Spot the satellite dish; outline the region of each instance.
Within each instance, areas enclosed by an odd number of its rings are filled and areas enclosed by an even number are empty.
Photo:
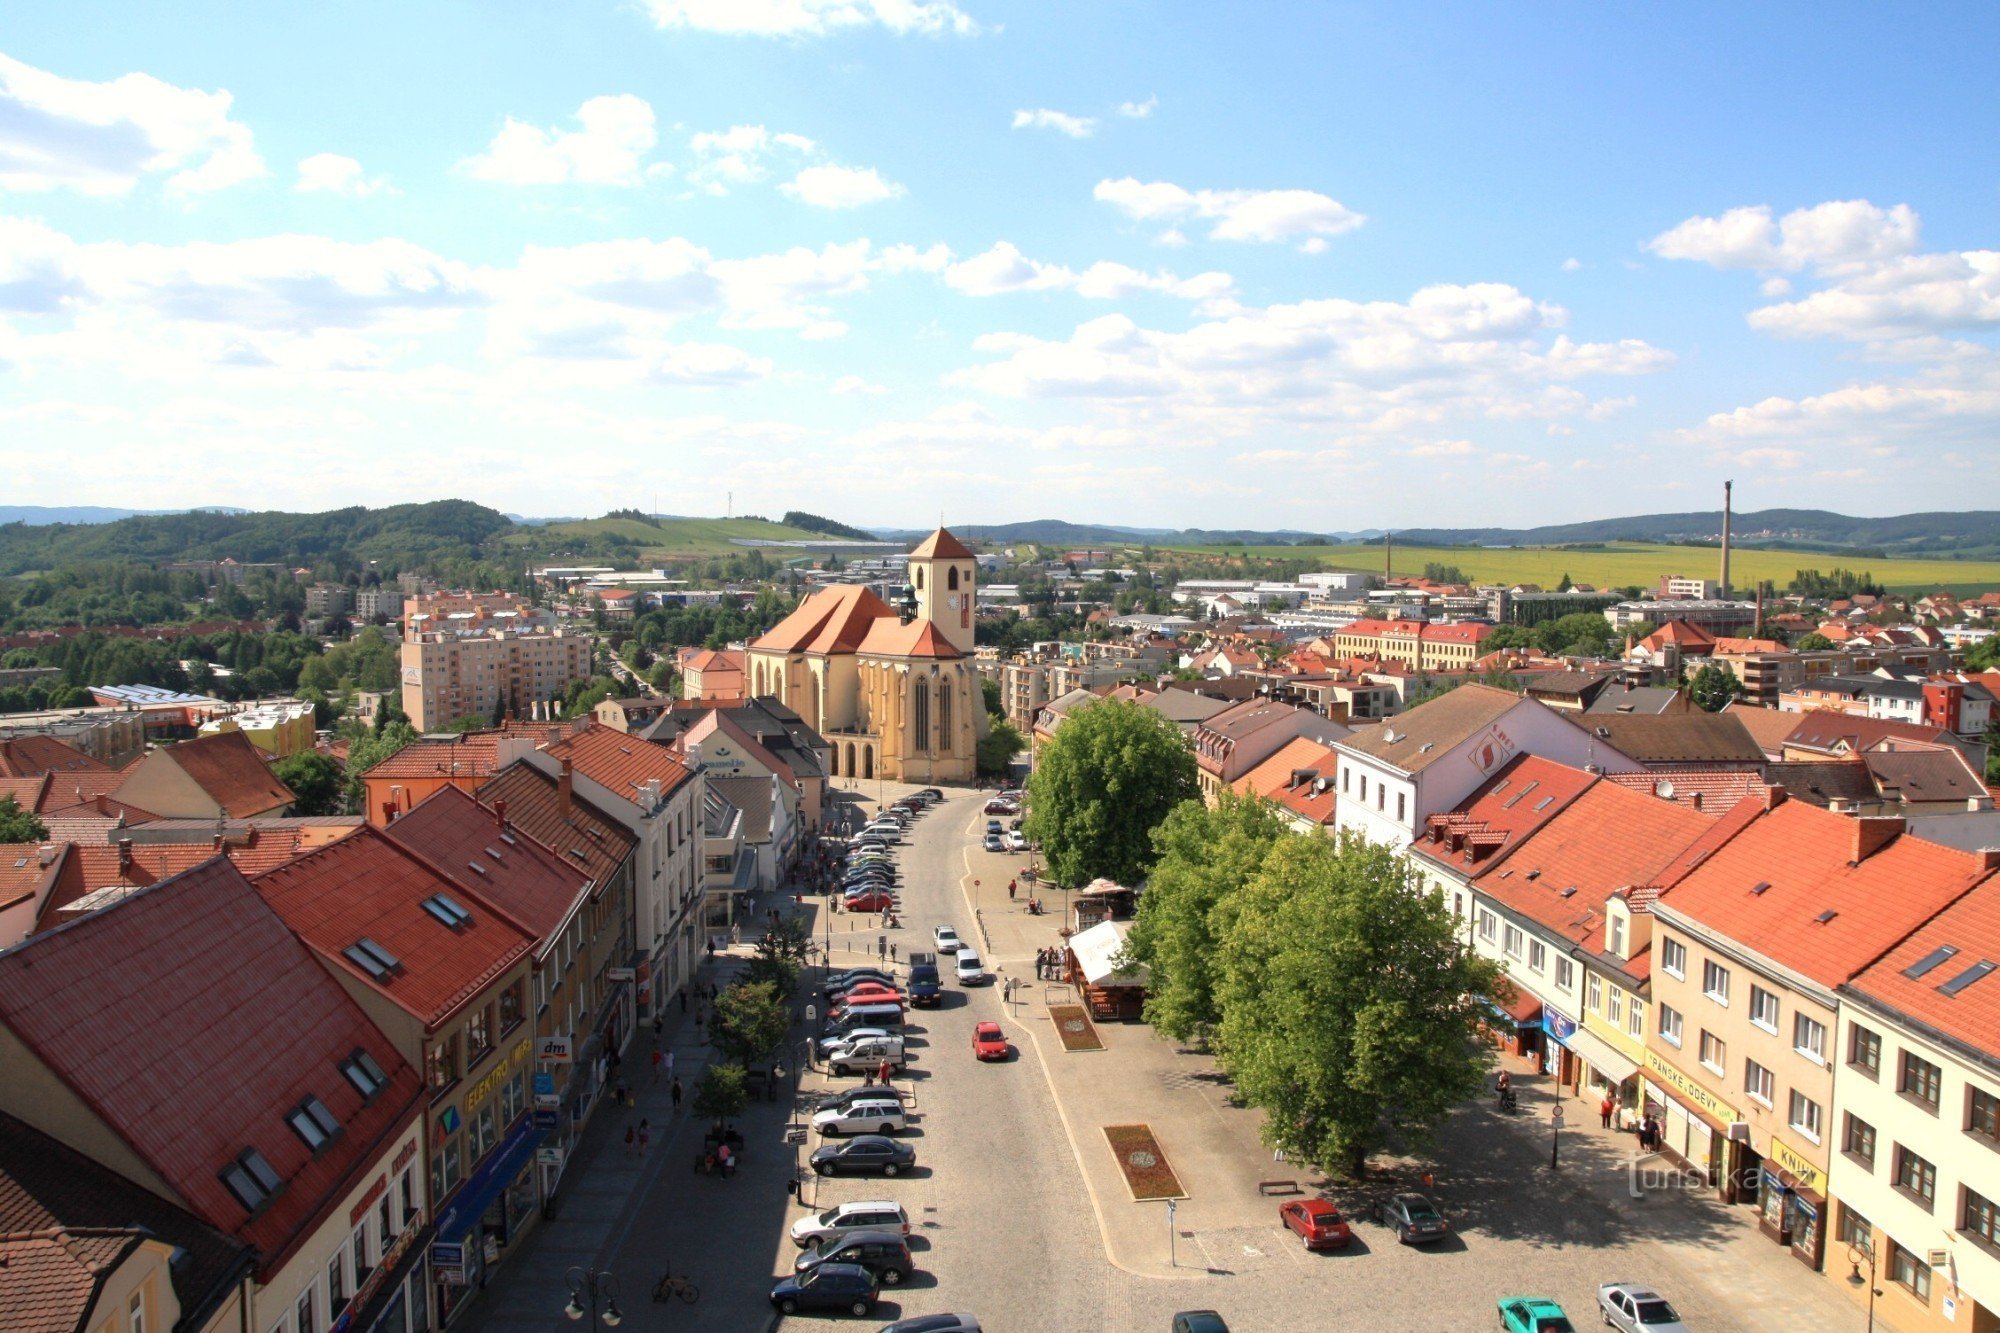
[[[1675,796],[1675,788],[1670,780],[1662,779],[1655,784],[1655,793],[1659,798],[1671,801]]]

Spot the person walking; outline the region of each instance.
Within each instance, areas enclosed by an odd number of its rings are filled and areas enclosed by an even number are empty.
[[[634,1155],[636,1144],[636,1129],[629,1124],[625,1131],[625,1146],[626,1156]]]
[[[657,1085],[661,1079],[664,1063],[664,1054],[656,1045],[651,1054],[652,1083]]]
[[[664,1072],[667,1079],[671,1081],[675,1076],[675,1053],[669,1048],[665,1053],[664,1062]]]
[[[656,1043],[660,1040],[663,1034],[664,1018],[662,1014],[656,1014],[653,1026],[653,1030]]]
[[[889,959],[892,964],[897,961],[897,945],[893,942],[888,945],[888,955]]]
[[[892,1067],[890,1061],[885,1057],[878,1066],[878,1080],[885,1088],[890,1082]]]
[[[621,1078],[614,1084],[614,1095],[616,1103],[620,1105],[630,1105],[629,1089],[625,1081]]]
[[[650,1129],[649,1122],[642,1118],[638,1126],[637,1137],[639,1156],[643,1159],[646,1154],[650,1138]]]
[[[688,1011],[688,1006],[689,1000],[687,988],[683,987],[679,993],[679,999],[681,1011],[685,1015]]]
[[[1612,1097],[1607,1094],[1600,1103],[1600,1112],[1602,1127],[1607,1129],[1611,1127],[1615,1106]]]
[[[1010,902],[1015,900],[1017,889],[1017,881],[1011,878],[1008,887],[1008,893]]]
[[[670,1096],[674,1115],[679,1116],[683,1097],[683,1086],[677,1077],[672,1080],[670,1087]]]

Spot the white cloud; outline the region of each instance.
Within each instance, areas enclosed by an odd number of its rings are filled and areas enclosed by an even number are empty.
[[[1851,274],[1833,285],[1797,300],[1753,310],[1748,319],[1752,327],[1783,336],[1881,340],[2000,325],[2000,251],[1986,250],[1903,256]]]
[[[1201,302],[1220,300],[1233,290],[1233,279],[1226,273],[1210,271],[1184,279],[1166,271],[1149,273],[1110,261],[1098,261],[1079,274],[1068,267],[1029,258],[1010,242],[1000,241],[984,253],[951,264],[945,271],[946,285],[965,294],[980,297],[1028,291],[1071,290],[1088,299],[1119,300],[1136,293],[1153,292]]]
[[[752,183],[765,179],[770,173],[770,161],[780,154],[811,156],[818,147],[810,138],[792,133],[774,132],[761,125],[737,125],[725,131],[696,133],[689,143],[697,161],[688,174],[690,179],[715,194],[725,193],[729,186]]]
[[[1573,272],[1581,270],[1584,266],[1578,258],[1570,257],[1564,260],[1560,266],[1563,271],[1568,272]]]
[[[0,189],[29,193],[67,189],[94,196],[126,195],[142,179],[164,175],[168,191],[192,195],[225,188],[268,174],[247,126],[230,118],[232,94],[180,88],[146,74],[132,73],[104,83],[66,79],[0,54]]]
[[[1151,116],[1158,106],[1160,99],[1155,95],[1149,97],[1142,102],[1130,101],[1122,102],[1117,109],[1120,116],[1135,119],[1143,119]]]
[[[846,375],[837,379],[832,386],[832,393],[846,395],[856,394],[879,395],[887,392],[885,386],[870,382],[858,375]]]
[[[730,387],[765,378],[771,373],[772,364],[768,359],[751,356],[737,348],[725,345],[689,343],[668,348],[654,360],[649,369],[649,378],[662,383],[698,387]]]
[[[1016,110],[1012,119],[1012,129],[1031,128],[1050,129],[1073,139],[1083,139],[1091,136],[1096,130],[1097,122],[1094,118],[1077,116],[1051,109]]]
[[[1180,222],[1195,219],[1211,221],[1210,239],[1262,242],[1337,236],[1362,226],[1366,219],[1323,193],[1299,189],[1269,190],[1191,191],[1170,182],[1142,182],[1129,177],[1098,182],[1093,195],[1098,201],[1111,204],[1136,221]]]
[[[361,198],[380,193],[395,193],[385,177],[367,178],[361,164],[355,158],[331,153],[320,153],[302,159],[297,165],[298,178],[294,188],[297,192],[326,192],[350,197]]]
[[[475,179],[510,185],[579,184],[637,186],[648,176],[666,172],[665,164],[644,165],[643,160],[657,142],[654,111],[644,99],[628,94],[593,97],[582,104],[576,115],[580,130],[543,129],[508,117],[484,154],[464,159],[460,168]]]
[[[645,0],[645,7],[658,27],[665,29],[687,29],[746,36],[819,36],[842,29],[878,25],[896,33],[972,35],[980,26],[951,0]]]
[[[945,271],[945,283],[955,290],[974,296],[989,296],[1006,293],[1064,288],[1074,285],[1075,275],[1064,267],[1028,259],[1011,243],[1002,240],[984,253],[952,264]]]
[[[805,168],[780,188],[787,194],[815,207],[834,209],[849,209],[898,197],[905,193],[902,186],[885,180],[875,168],[853,168],[824,165]]]
[[[1646,247],[1663,258],[1693,260],[1719,267],[1792,272],[1808,269],[1829,270],[1877,262],[1914,251],[1918,240],[1919,219],[1906,204],[1885,210],[1865,200],[1832,201],[1794,211],[1775,221],[1769,206],[1739,207],[1716,217],[1692,217],[1652,239]]]

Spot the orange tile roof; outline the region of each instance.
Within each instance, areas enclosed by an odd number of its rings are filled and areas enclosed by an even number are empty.
[[[388,826],[387,836],[424,855],[462,887],[487,898],[534,931],[544,944],[562,928],[576,902],[595,881],[584,867],[568,861],[514,823],[506,821],[459,788],[447,785]]]
[[[11,796],[23,811],[38,812],[50,781],[49,774],[24,777],[0,777],[0,800]]]
[[[1649,772],[1605,774],[1607,779],[1629,789],[1695,808],[1711,816],[1723,816],[1744,800],[1761,800],[1770,787],[1757,774],[1748,772],[1693,772],[1675,772],[1670,776]]]
[[[692,778],[692,772],[666,747],[593,723],[589,728],[544,747],[544,751],[556,761],[569,760],[574,770],[624,799],[636,802],[639,790],[647,781],[658,780],[664,796]]]
[[[1597,780],[1597,776],[1538,756],[1525,754],[1516,756],[1454,810],[1432,815],[1411,850],[1427,859],[1476,876],[1499,863],[1532,832],[1551,820]]]
[[[50,863],[44,865],[41,859],[42,843],[0,844],[0,910],[39,899],[49,891],[60,868],[55,861],[55,852],[61,849],[52,847]],[[0,947],[4,947],[8,941],[0,938]]]
[[[1903,823],[1896,819],[1862,819],[1831,813],[1802,801],[1788,801],[1757,819],[1662,897],[1661,905],[1830,988],[1841,984],[1987,874],[1979,857],[1908,836],[1893,836]]]
[[[1983,963],[1989,970],[2000,957],[2000,876],[1991,876],[1916,929],[1850,982],[1845,988],[1969,1047],[1974,1052],[1990,1060],[1996,1049],[1996,1034],[2000,1034],[2000,977],[1978,976],[1966,982],[1967,974]],[[1905,973],[1948,947],[1954,952],[1912,978]]]
[[[573,795],[567,814],[561,807],[558,780],[526,762],[516,762],[477,790],[478,800],[493,808],[505,802],[508,820],[557,853],[587,871],[598,884],[608,883],[639,842],[625,826],[584,798]]]
[[[294,793],[276,777],[256,746],[238,730],[195,738],[164,747],[148,756],[148,762],[167,763],[177,767],[230,817],[242,818],[268,813],[288,806],[296,799]]]
[[[962,542],[946,529],[940,527],[909,553],[912,560],[935,559],[974,559],[974,554]]]
[[[1329,746],[1305,737],[1294,738],[1231,785],[1236,792],[1267,798],[1315,824],[1329,826],[1333,823],[1336,800],[1337,753]],[[1309,771],[1317,777],[1295,785],[1295,777]],[[1325,779],[1323,787],[1317,779]]]
[[[858,647],[875,621],[884,617],[896,618],[897,612],[870,590],[858,585],[844,585],[818,590],[804,598],[792,613],[750,644],[750,649],[814,653],[849,652]]]
[[[874,621],[856,650],[862,654],[908,658],[951,660],[964,655],[947,640],[930,619],[918,619],[904,625],[899,618],[882,618]]]
[[[1799,714],[1735,703],[1723,710],[1722,715],[1736,718],[1769,756],[1781,753],[1785,741],[1799,725]]]
[[[497,750],[502,739],[527,738],[538,746],[559,738],[575,727],[573,723],[510,723],[505,726],[448,736],[434,736],[414,741],[365,772],[368,778],[405,779],[448,777],[485,778],[495,771]]]
[[[51,772],[108,771],[109,767],[74,747],[52,737],[37,735],[27,735],[0,740],[0,777],[32,777]]]

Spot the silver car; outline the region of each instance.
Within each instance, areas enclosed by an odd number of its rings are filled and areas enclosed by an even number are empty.
[[[1626,1333],[1687,1333],[1687,1326],[1672,1305],[1651,1287],[1633,1283],[1612,1283],[1599,1286],[1598,1303],[1605,1323]]]

